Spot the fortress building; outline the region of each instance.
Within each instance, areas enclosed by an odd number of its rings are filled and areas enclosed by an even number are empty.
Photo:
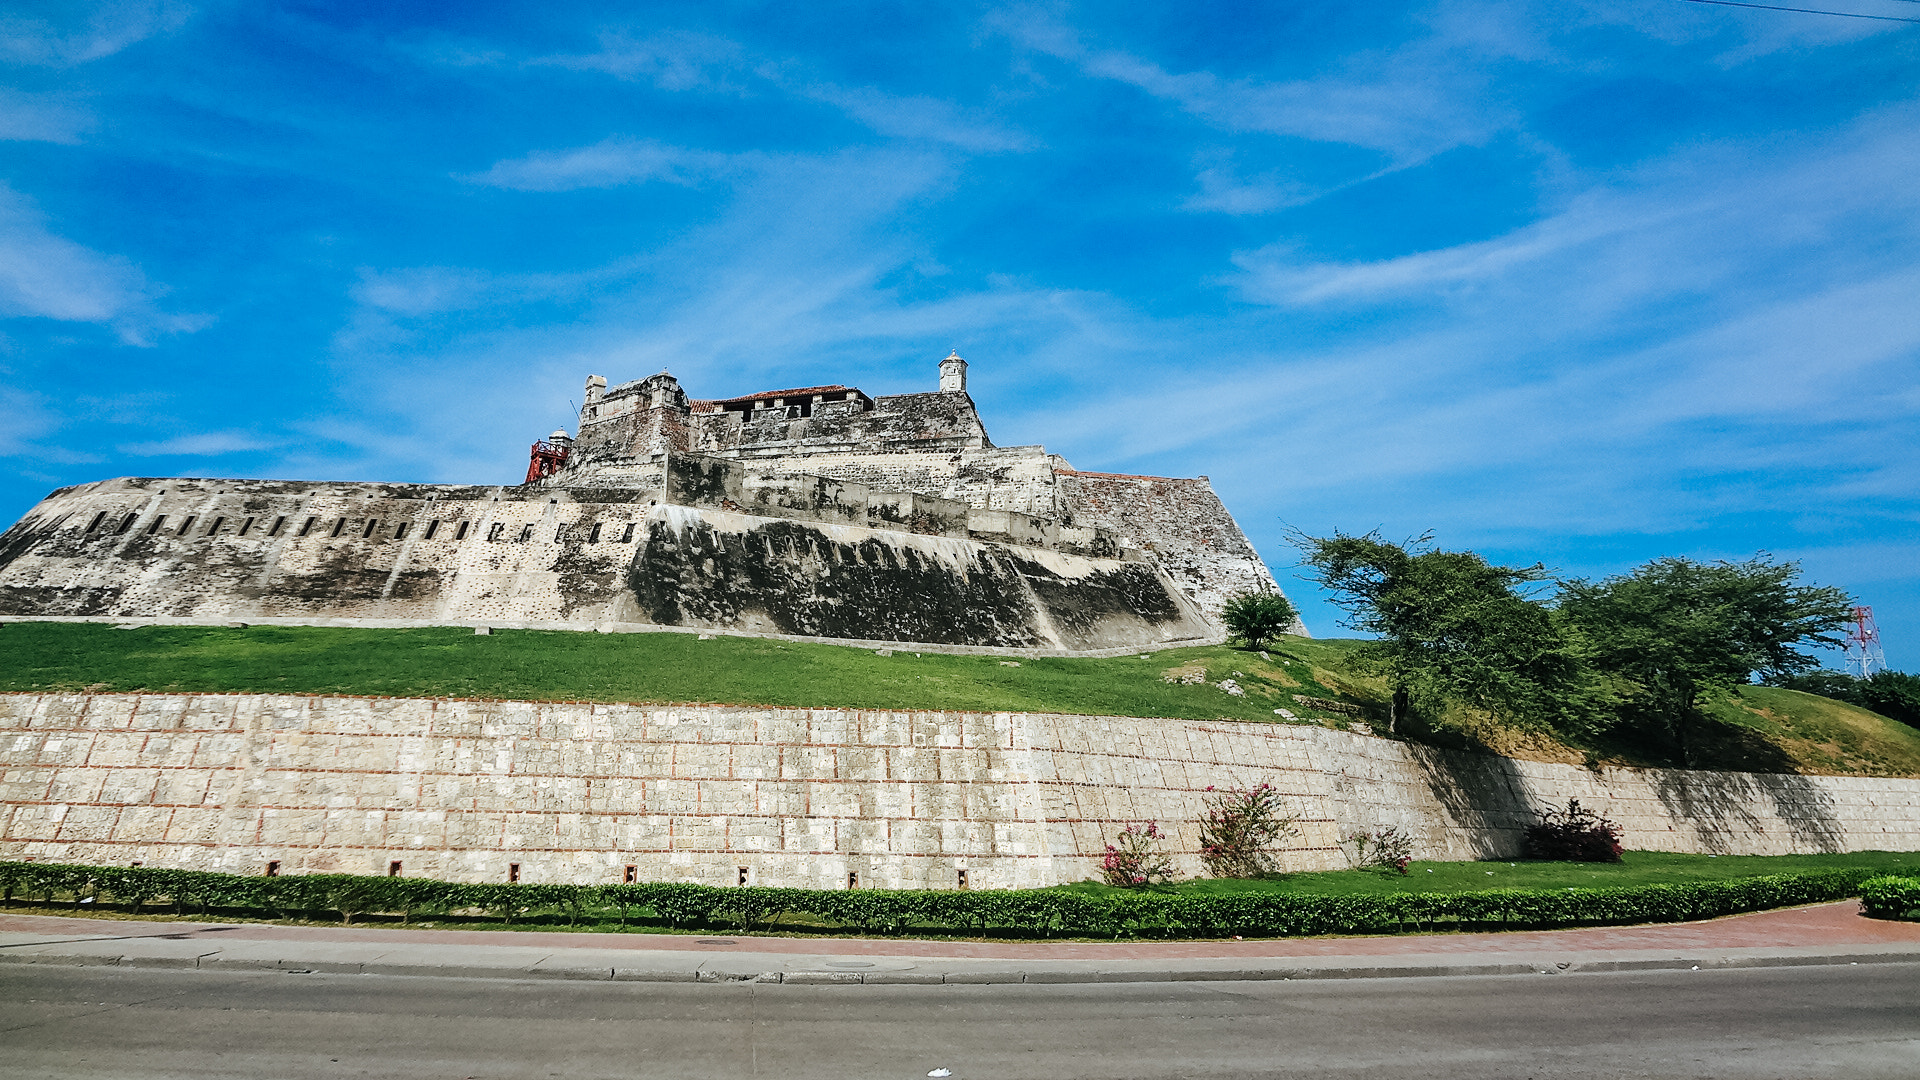
[[[1623,823],[1634,846],[1657,850],[1770,853],[1911,848],[1920,843],[1920,785],[1913,780],[1617,769],[1506,760],[1306,725],[1037,714],[281,695],[0,693],[0,858],[237,871],[401,873],[464,881],[679,881],[821,887],[986,888],[1053,885],[1086,878],[1127,823],[1165,821],[1179,873],[1198,874],[1208,791],[1269,781],[1285,793],[1300,829],[1280,854],[1291,870],[1342,866],[1339,839],[1357,829],[1402,828],[1420,858],[1512,857],[1538,807],[1577,798]],[[504,626],[751,633],[881,645],[1072,654],[1218,640],[1223,600],[1273,579],[1206,481],[1079,472],[1038,446],[994,447],[966,390],[967,365],[955,354],[940,362],[938,391],[876,397],[839,384],[695,401],[666,373],[615,386],[590,376],[577,431],[535,442],[522,485],[491,487],[125,477],[56,491],[0,538],[0,619]]]
[[[127,477],[56,490],[0,538],[0,616],[157,621],[487,625],[617,630],[686,629],[860,642],[1080,654],[1219,640],[1221,606],[1235,592],[1275,588],[1273,577],[1204,478],[1182,479],[1081,472],[1039,446],[995,447],[967,391],[967,363],[955,353],[940,361],[938,391],[875,397],[841,384],[778,390],[721,400],[693,400],[667,372],[615,386],[590,375],[575,437],[559,432],[533,445],[525,483],[503,487]]]

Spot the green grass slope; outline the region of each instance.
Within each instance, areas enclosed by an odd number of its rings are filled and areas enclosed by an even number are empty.
[[[1284,637],[1263,653],[1224,646],[1162,650],[1105,659],[964,656],[898,651],[883,658],[870,649],[676,633],[602,634],[556,631],[499,631],[485,637],[460,628],[152,627],[122,630],[98,623],[0,623],[0,691],[270,692],[504,699],[1026,712],[1310,723],[1345,729],[1359,722],[1382,728],[1387,690],[1354,665],[1355,640]],[[1693,745],[1698,767],[1751,771],[1920,777],[1920,731],[1832,699],[1769,687],[1745,687],[1709,704],[1710,727]],[[1540,760],[1671,766],[1661,750],[1617,736],[1574,745],[1456,710],[1437,720],[1411,723],[1407,734],[1422,741]],[[1231,695],[1219,685],[1228,679],[1244,693]]]
[[[0,691],[267,692],[547,700],[1069,713],[1155,717],[1280,721],[1274,710],[1285,707],[1303,720],[1345,724],[1351,717],[1294,700],[1363,704],[1371,698],[1365,687],[1304,657],[1337,658],[1345,649],[1338,643],[1306,642],[1301,656],[1256,653],[1221,647],[1166,650],[1110,659],[1036,659],[895,652],[886,658],[869,649],[675,633],[610,634],[498,630],[486,637],[458,628],[378,629],[257,626],[245,628],[159,627],[121,630],[96,623],[13,623],[0,628]],[[1227,678],[1246,688],[1243,696],[1230,695],[1215,684]]]

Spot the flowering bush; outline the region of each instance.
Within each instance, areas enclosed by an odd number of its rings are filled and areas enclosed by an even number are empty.
[[[1526,830],[1527,857],[1531,859],[1562,861],[1617,862],[1622,858],[1621,828],[1602,815],[1581,807],[1578,799],[1571,799],[1565,811],[1547,810],[1537,812],[1540,820]]]
[[[1295,817],[1283,809],[1278,791],[1272,785],[1263,783],[1254,787],[1217,792],[1208,797],[1206,814],[1201,821],[1201,857],[1210,874],[1216,877],[1253,877],[1274,869],[1271,849],[1280,838],[1297,834],[1294,828]],[[1206,791],[1215,792],[1210,785]]]
[[[1163,839],[1154,821],[1125,827],[1117,838],[1117,844],[1108,844],[1101,866],[1102,879],[1110,886],[1128,888],[1169,879],[1172,871],[1170,858],[1156,847]]]
[[[1342,838],[1340,844],[1354,848],[1350,859],[1355,869],[1396,870],[1403,875],[1408,873],[1408,866],[1412,860],[1412,838],[1402,833],[1397,826],[1386,826],[1372,831],[1357,830]]]

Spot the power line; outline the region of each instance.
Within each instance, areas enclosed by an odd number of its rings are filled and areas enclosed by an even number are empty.
[[[1920,18],[1913,18],[1841,12],[1821,9],[1810,9],[1741,2],[1737,0],[1685,0],[1685,2],[1788,12],[1818,14],[1881,21],[1894,21],[1906,23],[1920,23]],[[1909,0],[1909,2],[1920,2],[1920,0]]]

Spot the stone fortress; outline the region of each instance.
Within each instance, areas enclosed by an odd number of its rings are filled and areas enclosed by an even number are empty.
[[[940,361],[938,391],[877,397],[838,384],[695,401],[666,373],[614,386],[589,376],[576,438],[559,432],[534,446],[526,483],[501,487],[128,477],[56,490],[0,539],[0,616],[203,622],[235,621],[697,630],[948,648],[1091,654],[1221,640],[1220,608],[1234,592],[1276,588],[1273,577],[1206,480],[1080,472],[1040,446],[995,447],[967,391],[967,363],[956,354]]]
[[[1738,853],[1920,848],[1920,780],[1579,768],[1452,752],[1308,725],[1023,714],[234,695],[0,693],[0,857],[283,873],[394,872],[469,881],[682,881],[826,887],[1003,888],[1084,880],[1124,824],[1156,819],[1169,829],[1178,873],[1200,873],[1197,826],[1208,788],[1274,782],[1300,820],[1282,860],[1295,870],[1341,866],[1340,835],[1395,824],[1415,838],[1418,858],[1513,856],[1534,809],[1575,797],[1621,821],[1633,848]],[[0,620],[494,626],[741,633],[1020,655],[1130,653],[1220,640],[1219,611],[1227,596],[1274,581],[1206,481],[1080,472],[1038,446],[994,447],[966,391],[966,363],[954,354],[941,362],[938,391],[872,398],[850,386],[820,386],[699,402],[666,373],[615,386],[590,377],[576,438],[559,433],[534,445],[525,484],[495,487],[127,478],[57,490],[0,538]]]

